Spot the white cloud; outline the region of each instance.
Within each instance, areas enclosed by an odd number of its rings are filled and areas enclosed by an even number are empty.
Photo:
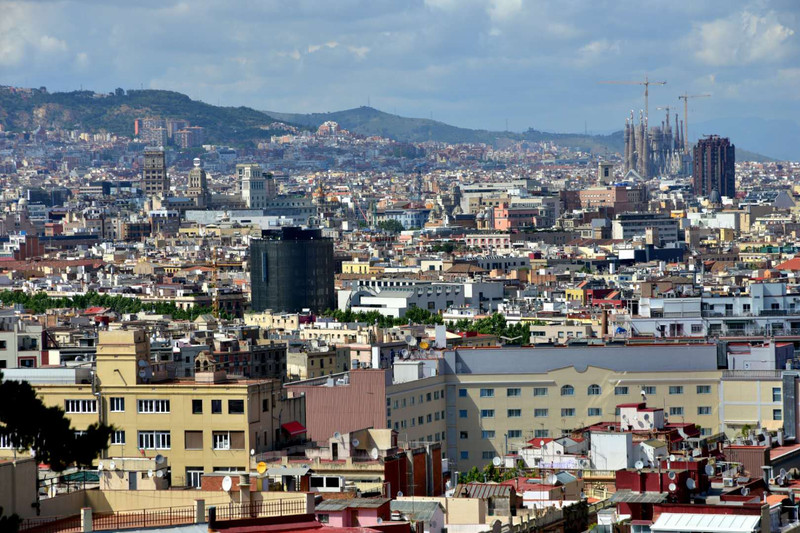
[[[782,23],[778,14],[772,11],[759,15],[747,10],[737,13],[696,26],[689,45],[695,48],[695,57],[703,63],[714,66],[726,66],[779,61],[791,52],[791,38],[796,31]]]
[[[22,64],[34,54],[42,54],[46,55],[60,53],[67,50],[67,45],[65,41],[43,32],[38,23],[37,10],[34,6],[12,2],[2,5],[0,20],[0,65],[13,66]]]
[[[490,0],[488,7],[488,11],[490,16],[493,20],[502,21],[511,19],[512,17],[520,12],[522,8],[522,0]]]

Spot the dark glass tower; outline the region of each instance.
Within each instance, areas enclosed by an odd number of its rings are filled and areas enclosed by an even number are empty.
[[[728,138],[723,138],[713,135],[699,140],[694,148],[693,159],[693,179],[694,191],[697,196],[710,196],[712,191],[716,190],[721,196],[734,197],[735,193],[735,146],[731,144]]]
[[[261,239],[252,240],[250,246],[250,264],[252,299],[252,309],[259,312],[268,309],[278,312],[298,312],[307,308],[316,313],[336,307],[334,284],[334,266],[333,243],[331,239],[322,237],[320,229],[284,228],[278,231],[264,231]]]

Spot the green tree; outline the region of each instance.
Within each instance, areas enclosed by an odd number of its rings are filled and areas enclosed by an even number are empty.
[[[377,224],[378,228],[391,233],[399,233],[405,229],[402,223],[397,220],[391,219],[389,220],[382,221]]]
[[[37,461],[49,464],[54,471],[62,471],[71,465],[87,466],[107,448],[113,427],[97,422],[90,425],[84,433],[77,436],[63,410],[57,406],[46,407],[30,384],[25,382],[3,380],[0,373],[0,417],[0,435],[7,437],[15,449],[20,450],[30,449],[35,452]]]

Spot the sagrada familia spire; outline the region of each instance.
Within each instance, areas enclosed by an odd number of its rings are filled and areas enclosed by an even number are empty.
[[[649,128],[645,114],[640,110],[638,125],[634,119],[634,112],[632,111],[626,121],[624,136],[625,145],[624,160],[624,172],[634,170],[645,179],[663,175],[679,175],[684,173],[686,166],[683,140],[681,135],[682,127],[676,113],[674,131],[667,111],[666,120],[661,122],[660,126]]]

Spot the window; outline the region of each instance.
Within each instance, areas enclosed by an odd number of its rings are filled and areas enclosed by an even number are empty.
[[[460,454],[460,459],[464,460],[468,460],[469,458],[469,452],[467,451],[461,451]]]
[[[711,386],[709,385],[698,385],[696,388],[696,393],[699,394],[710,394],[711,392]]]
[[[244,414],[244,400],[228,400],[228,410],[229,414]]]
[[[711,407],[709,406],[701,406],[697,408],[697,414],[700,415],[710,415],[711,413]]]
[[[625,395],[629,394],[629,390],[627,386],[616,386],[614,390],[614,394],[617,395]]]
[[[493,430],[483,430],[481,434],[481,438],[484,439],[494,439],[495,437],[495,431]]]
[[[602,414],[602,408],[591,407],[589,408],[588,409],[588,416],[601,416]]]
[[[138,400],[138,413],[170,413],[170,400]]]
[[[508,409],[507,412],[507,417],[511,418],[514,417],[521,417],[521,409]]]
[[[482,454],[482,459],[486,460],[490,460],[494,459],[497,456],[495,451],[483,451]]]
[[[483,409],[485,410],[481,410],[480,415],[481,418],[494,418],[495,411],[492,409]]]
[[[125,402],[123,397],[111,397],[110,400],[110,412],[124,412],[125,408]]]
[[[424,418],[423,416],[419,416],[417,419],[418,425],[423,425],[424,423]]]
[[[203,445],[203,431],[185,431],[185,449],[190,450],[197,450],[202,449]]]
[[[264,398],[266,399],[262,399],[262,412],[266,412],[269,411],[269,402],[270,402],[269,398]],[[395,409],[397,406],[398,405],[395,405]]]
[[[97,401],[94,399],[90,400],[65,400],[65,413],[97,413]]]
[[[702,324],[691,324],[691,333],[694,334],[698,334],[702,333]]]
[[[548,415],[548,409],[546,408],[537,408],[535,409],[534,410],[534,417],[547,417]]]
[[[460,410],[459,411],[459,418],[468,418],[468,410],[464,409]]]
[[[461,431],[460,434],[460,439],[463,440],[467,440],[468,438],[468,432],[466,431]]]
[[[669,394],[672,395],[679,395],[683,394],[683,386],[670,386],[669,389]]]
[[[202,400],[200,399],[192,399],[192,413],[195,414],[202,414],[203,410],[202,405]]]
[[[683,416],[684,412],[684,411],[683,407],[670,407],[669,410],[669,415],[674,416]]]
[[[642,390],[646,395],[652,395],[656,394],[656,387],[654,386],[644,386],[643,385]]]
[[[222,412],[222,400],[211,400],[211,413],[214,414],[221,414]]]
[[[328,514],[320,513],[318,514],[317,515],[317,520],[321,523],[325,524],[329,523],[330,519],[330,515]]]
[[[778,421],[782,420],[782,410],[780,409],[773,409],[773,420]]]
[[[521,396],[521,389],[519,388],[508,388],[507,391],[507,397],[516,397]]]
[[[522,431],[520,430],[508,430],[507,435],[509,439],[516,438],[521,438],[522,436]]]
[[[11,436],[7,435],[0,434],[0,449],[11,449],[12,447],[11,440]]]
[[[782,394],[781,396],[782,391],[780,387],[773,387],[772,390],[772,401],[775,402],[781,402],[782,398]]]
[[[561,411],[561,416],[564,417],[571,417],[575,416],[575,409],[573,408],[562,408]]]
[[[431,401],[432,396],[430,392],[426,394],[426,401],[429,402]]]
[[[138,431],[138,445],[139,449],[170,449],[171,445],[171,436],[169,431]]]
[[[574,388],[570,385],[565,385],[561,387],[561,396],[570,396],[574,395]]]
[[[494,389],[485,388],[481,388],[483,389],[480,389],[480,397],[494,397]]]
[[[548,390],[546,387],[536,387],[533,389],[533,393],[534,397],[541,396],[547,396]]]
[[[433,421],[433,417],[430,413],[426,415],[426,421],[427,423],[431,423]],[[437,420],[438,418],[438,410],[437,412]]]
[[[203,469],[198,467],[186,467],[186,486],[196,488],[200,488],[201,484],[201,478],[203,474]]]
[[[593,384],[588,387],[587,392],[589,396],[601,395],[601,388],[598,384]]]
[[[218,450],[237,450],[244,449],[244,431],[216,431],[212,433],[212,439],[213,449]]]
[[[535,430],[534,431],[534,438],[545,438],[549,437],[549,430],[547,429],[537,429]]]
[[[125,430],[115,430],[111,436],[111,445],[123,445],[126,443],[125,434]]]
[[[700,433],[701,436],[708,436],[712,435],[712,429],[710,428],[701,428]]]
[[[467,397],[467,389],[464,388],[460,388],[458,392],[458,396],[461,397]]]

